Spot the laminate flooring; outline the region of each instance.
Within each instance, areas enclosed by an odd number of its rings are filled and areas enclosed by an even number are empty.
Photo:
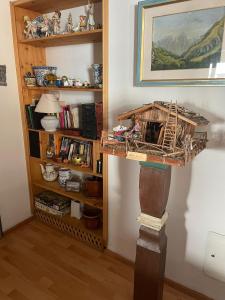
[[[36,220],[34,220],[29,223],[22,226],[7,234],[0,242],[0,300],[90,300],[132,300],[133,286],[133,278],[134,274],[132,265],[127,264],[106,253],[102,253],[87,246],[75,240],[56,230],[52,229]],[[168,286],[165,286],[164,296],[164,300],[194,300],[196,299],[184,294]]]

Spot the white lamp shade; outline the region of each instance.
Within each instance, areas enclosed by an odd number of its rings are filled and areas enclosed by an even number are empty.
[[[61,112],[61,108],[59,102],[53,94],[43,94],[40,99],[36,107],[35,112],[41,113],[45,113],[52,114]]]

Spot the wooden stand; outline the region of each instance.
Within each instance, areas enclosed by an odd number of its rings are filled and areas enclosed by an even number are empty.
[[[165,225],[159,231],[146,226],[142,225],[140,229],[140,236],[137,242],[137,248],[135,269],[134,290],[134,300],[163,300],[163,289],[165,266],[166,257],[167,239],[165,232]],[[161,219],[164,215],[168,199],[171,177],[171,167],[163,165],[157,164],[144,163],[141,165],[140,180],[140,198],[141,212],[146,215]]]

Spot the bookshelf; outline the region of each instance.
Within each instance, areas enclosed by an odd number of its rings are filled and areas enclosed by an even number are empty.
[[[87,243],[91,246],[101,250],[107,247],[108,237],[108,165],[107,156],[101,153],[101,148],[100,141],[88,139],[78,136],[74,136],[60,130],[53,133],[54,139],[60,141],[63,137],[85,142],[90,142],[92,146],[92,167],[81,167],[70,163],[56,162],[46,158],[46,150],[49,134],[43,130],[29,129],[27,123],[25,105],[31,104],[33,98],[39,96],[43,93],[54,91],[59,91],[65,93],[68,91],[74,93],[78,92],[91,93],[95,96],[101,97],[103,104],[103,127],[105,131],[108,126],[108,0],[94,0],[102,5],[102,29],[68,34],[64,34],[36,39],[25,40],[23,34],[24,26],[23,17],[28,16],[32,19],[44,13],[50,13],[57,9],[62,10],[70,9],[86,5],[87,0],[63,0],[59,1],[51,0],[19,0],[11,3],[11,9],[12,25],[17,72],[21,111],[27,167],[32,214],[37,218],[46,224],[66,233],[71,235],[77,239]],[[37,65],[48,65],[46,50],[49,47],[90,44],[101,43],[102,47],[103,79],[104,84],[102,89],[92,88],[82,88],[34,87],[27,87],[24,82],[24,75],[31,70],[32,66]],[[77,201],[102,211],[102,226],[97,230],[88,230],[84,225],[84,221],[72,218],[68,215],[64,217],[58,217],[42,211],[36,208],[34,204],[34,196],[43,191],[51,191],[61,196],[65,196],[73,201]],[[65,191],[57,182],[48,182],[43,179],[40,168],[40,163],[52,163],[59,167],[64,167],[85,175],[95,176],[103,181],[103,194],[102,198],[88,198],[84,192],[77,193]],[[39,140],[38,149],[40,153],[40,157],[31,156],[30,142],[29,137],[30,133],[36,133]],[[103,159],[103,170],[102,174],[97,174],[96,167],[96,163],[102,154]]]

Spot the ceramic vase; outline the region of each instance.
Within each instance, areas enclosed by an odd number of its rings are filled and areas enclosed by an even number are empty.
[[[93,64],[92,67],[94,75],[94,83],[95,87],[101,88],[102,86],[103,80],[102,76],[103,74],[103,65],[101,64]]]

